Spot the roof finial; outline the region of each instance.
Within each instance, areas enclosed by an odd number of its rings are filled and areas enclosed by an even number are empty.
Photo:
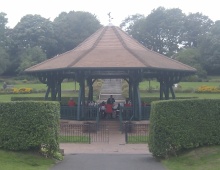
[[[114,18],[111,17],[111,13],[110,11],[107,15],[109,16],[109,21],[108,19],[109,22],[109,26],[111,24],[111,20]]]

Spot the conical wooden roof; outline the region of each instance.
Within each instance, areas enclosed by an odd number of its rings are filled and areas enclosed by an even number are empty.
[[[154,69],[171,70],[191,72],[195,72],[195,69],[187,65],[150,50],[146,48],[118,27],[114,26],[106,26],[101,28],[74,49],[64,53],[56,56],[50,59],[38,64],[31,67],[25,70],[27,72],[34,72],[65,69],[100,69],[121,68],[119,69],[128,68],[133,68]]]

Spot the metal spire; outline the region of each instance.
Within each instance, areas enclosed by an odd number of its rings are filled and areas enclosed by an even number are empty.
[[[113,18],[111,16],[111,12],[110,12],[106,15],[108,15],[109,19],[108,18],[109,24],[110,25]]]

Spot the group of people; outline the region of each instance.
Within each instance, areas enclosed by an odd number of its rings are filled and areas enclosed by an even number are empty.
[[[106,117],[115,118],[118,116],[118,112],[120,108],[120,104],[116,104],[115,101],[115,100],[111,94],[110,96],[107,100],[107,102],[103,101],[100,105],[100,112],[102,116],[102,118],[104,118],[105,120]]]
[[[68,106],[73,107],[71,106],[76,106],[76,103],[73,98],[70,98],[68,102]],[[89,102],[85,102],[85,106],[96,106],[96,102],[92,101],[87,101]]]
[[[100,114],[104,119],[107,118],[115,118],[120,115],[119,114],[120,106],[121,106],[120,103],[115,103],[115,98],[114,100],[113,95],[109,95],[111,96],[108,98],[106,102],[104,100],[103,102],[99,104]],[[126,102],[122,105],[125,107],[131,107],[132,105],[131,100],[127,99],[126,98]],[[72,107],[75,106],[76,106],[76,102],[72,99],[74,98],[70,98],[70,100],[68,102],[68,106]],[[97,104],[93,102],[89,102],[85,105],[92,106],[93,106]],[[142,104],[143,106],[143,103]]]

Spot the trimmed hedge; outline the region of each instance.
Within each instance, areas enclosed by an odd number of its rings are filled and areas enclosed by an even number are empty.
[[[43,97],[11,97],[11,101],[45,101],[45,98]],[[70,98],[71,97],[62,97],[61,101],[61,105],[67,105]],[[77,103],[78,101],[78,97],[72,97],[75,102]],[[51,101],[50,97],[48,100],[49,101]]]
[[[160,101],[160,98],[158,97],[141,97],[141,101],[143,101],[147,103],[151,104],[151,102],[156,101]],[[177,100],[182,99],[189,99],[198,98],[196,97],[175,97],[177,98],[173,100],[179,99]]]
[[[59,150],[58,135],[59,126],[60,108],[60,104],[57,102],[51,102],[43,101],[45,102],[27,101],[22,102],[6,102],[0,103],[0,148],[10,150],[39,150],[43,148],[46,150],[48,155],[51,155]]]
[[[216,99],[193,99],[191,100],[172,100],[152,102],[151,106],[151,110],[149,136],[149,149],[155,157],[160,157],[165,158],[170,156],[175,155],[187,149],[196,148],[201,146],[212,145],[220,144],[220,100]]]
[[[45,98],[43,97],[11,97],[11,101],[45,101]],[[149,104],[151,104],[151,102],[156,101],[160,101],[160,98],[158,97],[141,97],[141,101],[143,101]],[[67,105],[70,98],[71,97],[62,97],[61,101],[61,105]],[[189,99],[196,98],[198,97],[178,97],[175,99]],[[78,97],[72,97],[75,102],[77,103],[78,101]],[[48,100],[49,101],[51,101],[50,97]]]

